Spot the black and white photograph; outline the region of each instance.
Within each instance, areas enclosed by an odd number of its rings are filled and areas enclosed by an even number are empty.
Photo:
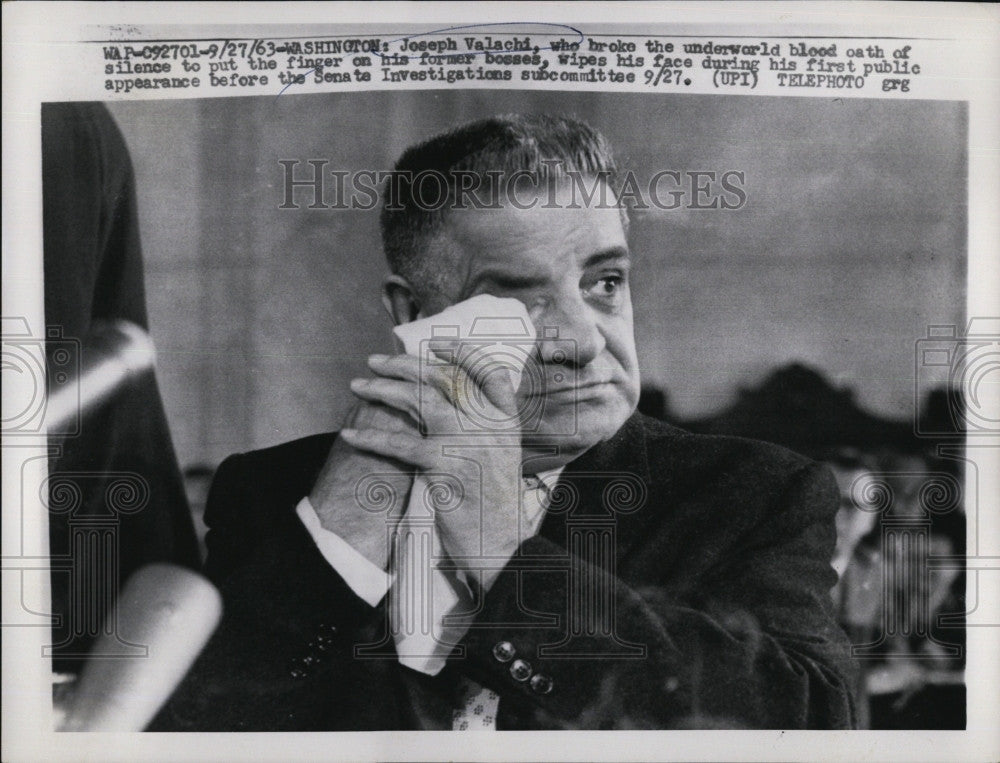
[[[563,759],[580,732],[610,732],[599,759],[669,757],[674,731],[718,739],[720,732],[907,732],[906,736],[981,730],[974,648],[995,635],[995,521],[998,311],[982,308],[996,284],[996,240],[981,235],[983,178],[982,103],[919,93],[935,59],[907,37],[787,34],[557,23],[403,24],[213,32],[209,26],[92,28],[86,62],[95,79],[84,97],[40,97],[35,125],[41,315],[4,309],[4,379],[29,402],[4,405],[4,482],[19,485],[18,547],[5,546],[4,586],[17,592],[7,633],[34,638],[52,736],[101,749],[93,732],[136,732],[166,759],[197,759],[204,732],[281,732],[244,756],[281,755],[281,739],[352,740],[330,759],[518,759],[532,750],[466,732],[557,732],[533,757]],[[441,748],[371,747],[414,731],[451,732]],[[968,747],[932,759],[989,759],[990,746]],[[647,731],[645,754],[614,748]],[[48,554],[27,553],[33,536]]]

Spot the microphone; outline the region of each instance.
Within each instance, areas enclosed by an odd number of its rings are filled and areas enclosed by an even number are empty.
[[[94,731],[135,732],[145,728],[177,687],[217,627],[222,611],[221,594],[204,576],[174,565],[159,563],[144,566],[131,577],[121,592],[108,624],[105,630],[90,652],[60,731]],[[148,647],[147,657],[120,657],[121,640]]]
[[[70,428],[79,416],[108,399],[129,380],[153,367],[155,360],[155,350],[149,334],[136,324],[122,320],[94,322],[92,331],[83,345],[78,374],[63,374],[67,379],[60,379],[58,389],[50,393],[46,407],[46,425],[52,433]]]

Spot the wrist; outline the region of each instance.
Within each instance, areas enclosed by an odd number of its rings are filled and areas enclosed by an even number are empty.
[[[336,532],[342,539],[367,560],[380,569],[387,570],[389,561],[389,541],[383,524],[378,528],[382,531],[376,534],[372,531],[364,532],[359,532],[356,528],[338,529],[328,527],[323,523],[324,528],[332,532]]]

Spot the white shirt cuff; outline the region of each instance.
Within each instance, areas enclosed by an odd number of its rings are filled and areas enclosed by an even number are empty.
[[[371,606],[377,606],[387,593],[394,577],[370,561],[337,534],[323,527],[307,495],[299,503],[296,508],[297,514],[322,555],[329,564],[344,580],[354,593]]]
[[[432,625],[430,632],[418,627],[409,632],[404,628],[397,628],[395,643],[399,662],[406,667],[433,676],[441,672],[455,647],[469,629],[473,610],[473,599],[470,589],[451,572],[446,573],[435,566],[431,571],[431,588],[433,603],[423,602],[423,606],[429,606],[433,608],[425,614]],[[394,611],[399,625],[402,616],[399,609],[403,605],[397,592]],[[420,619],[420,612],[411,612],[410,616]],[[417,606],[421,606],[422,597],[416,596]],[[446,619],[453,619],[451,623],[445,624]]]

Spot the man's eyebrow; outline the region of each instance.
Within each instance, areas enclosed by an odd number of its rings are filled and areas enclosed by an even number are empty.
[[[604,263],[610,260],[631,260],[631,256],[629,251],[626,247],[620,246],[616,246],[593,253],[584,261],[584,268],[591,268]]]
[[[498,287],[509,290],[527,289],[543,285],[547,282],[548,278],[545,274],[534,275],[515,272],[494,268],[490,268],[477,273],[463,291],[470,294],[479,286],[484,283],[490,283]]]
[[[486,283],[502,289],[512,291],[529,289],[543,286],[549,282],[549,276],[543,273],[534,274],[508,270],[500,267],[489,267],[475,274],[462,290],[462,299],[466,298],[474,293],[477,288]],[[621,246],[614,246],[594,253],[587,257],[584,263],[584,268],[591,268],[609,261],[631,260],[628,248]]]

